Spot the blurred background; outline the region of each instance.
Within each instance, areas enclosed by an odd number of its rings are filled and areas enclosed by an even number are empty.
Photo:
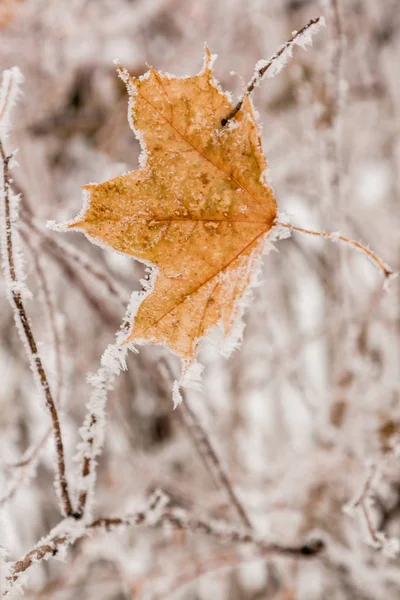
[[[327,23],[306,52],[297,46],[285,71],[256,88],[253,99],[260,116],[264,151],[269,161],[269,174],[280,208],[299,226],[339,232],[366,243],[395,269],[399,270],[400,116],[400,8],[398,0],[205,0],[198,2],[183,0],[0,0],[0,68],[19,67],[25,78],[9,146],[18,148],[18,168],[13,169],[14,189],[22,194],[20,229],[32,299],[26,306],[58,401],[63,403],[67,466],[73,480],[75,447],[90,391],[85,374],[97,370],[102,352],[119,328],[131,290],[140,289],[141,265],[90,244],[79,232],[61,236],[45,228],[46,221],[72,219],[82,206],[81,185],[105,180],[138,166],[139,145],[127,123],[127,94],[112,64],[115,57],[136,77],[146,72],[146,63],[175,75],[195,74],[202,66],[204,41],[218,55],[214,71],[223,88],[239,97],[259,58],[266,59],[313,16],[324,15]],[[242,346],[227,360],[220,357],[213,341],[203,344],[199,361],[205,365],[204,393],[190,392],[190,399],[208,430],[258,535],[283,543],[299,543],[314,531],[327,538],[327,552],[309,561],[272,556],[257,561],[233,545],[219,543],[199,535],[163,533],[160,529],[123,531],[83,539],[70,550],[66,564],[52,559],[30,570],[24,597],[31,599],[118,600],[323,600],[393,600],[400,597],[399,558],[371,544],[379,533],[395,539],[400,536],[400,462],[390,451],[400,427],[399,376],[400,324],[398,279],[384,292],[382,275],[363,255],[346,246],[296,234],[276,244],[279,251],[265,257],[261,281],[245,314],[246,325]],[[163,487],[175,502],[194,513],[237,522],[237,515],[201,461],[179,410],[172,411],[171,391],[160,376],[159,363],[171,357],[166,350],[150,346],[129,357],[129,366],[110,395],[105,450],[100,459],[95,513],[121,515],[134,509],[156,487]],[[38,447],[50,424],[41,406],[2,284],[0,292],[0,542],[16,561],[59,521],[54,491],[52,439]],[[380,478],[371,487],[367,513],[343,510],[362,490],[372,463],[380,465]],[[12,466],[33,453],[34,458],[21,466]]]

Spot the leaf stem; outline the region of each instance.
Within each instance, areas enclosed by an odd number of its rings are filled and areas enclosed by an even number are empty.
[[[332,233],[307,229],[286,223],[277,222],[277,225],[296,231],[310,235],[322,237],[335,241],[339,240],[355,247],[364,252],[378,267],[384,274],[387,279],[396,275],[396,273],[388,266],[371,250],[361,243],[344,236],[337,233]]]

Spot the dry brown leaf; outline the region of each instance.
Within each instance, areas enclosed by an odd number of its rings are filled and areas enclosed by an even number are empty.
[[[82,213],[66,227],[83,231],[90,239],[157,267],[154,285],[144,296],[137,310],[127,342],[131,342],[166,345],[188,364],[193,363],[198,343],[213,326],[220,324],[228,337],[243,309],[241,301],[254,276],[254,269],[265,247],[265,241],[277,216],[276,202],[271,188],[266,181],[266,161],[262,151],[259,130],[250,100],[246,98],[242,109],[227,127],[221,127],[221,120],[232,110],[232,104],[213,78],[212,57],[207,49],[203,71],[194,77],[180,78],[161,74],[152,68],[139,79],[131,77],[119,66],[120,75],[126,82],[131,99],[129,111],[131,125],[145,150],[141,160],[141,168],[106,182],[84,186],[89,198]]]

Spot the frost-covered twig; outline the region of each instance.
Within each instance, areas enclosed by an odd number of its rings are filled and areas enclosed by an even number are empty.
[[[240,530],[236,529],[226,522],[207,520],[189,516],[185,511],[179,508],[168,508],[169,498],[164,492],[157,490],[152,495],[145,509],[123,517],[100,517],[89,523],[82,528],[77,527],[75,532],[62,534],[51,537],[26,554],[23,558],[8,566],[8,574],[6,578],[8,587],[3,595],[7,596],[14,585],[22,574],[35,564],[51,556],[56,556],[62,548],[71,544],[94,531],[102,531],[107,532],[123,527],[130,527],[167,525],[175,529],[189,532],[193,534],[205,534],[222,542],[253,547],[258,557],[276,553],[283,556],[312,557],[320,553],[324,548],[324,543],[318,539],[312,539],[300,545],[283,545],[276,543],[269,543],[255,536],[247,530]],[[58,526],[62,527],[62,523]]]
[[[283,69],[287,61],[292,54],[294,46],[298,45],[304,48],[308,45],[312,45],[312,36],[317,33],[321,26],[325,26],[325,21],[323,17],[318,17],[313,19],[298,31],[294,31],[290,39],[267,61],[261,60],[256,64],[254,74],[247,87],[245,94],[227,116],[221,120],[221,125],[225,126],[240,110],[246,97],[249,96],[254,89],[260,82],[264,76],[273,77]]]
[[[87,415],[80,431],[82,440],[78,445],[77,459],[80,465],[80,475],[77,513],[81,518],[86,510],[86,519],[90,509],[88,502],[93,496],[96,474],[96,459],[102,451],[105,432],[105,407],[109,390],[113,389],[115,381],[122,370],[126,370],[126,359],[130,346],[117,343],[121,332],[117,336],[117,341],[115,345],[110,344],[102,355],[100,367],[96,373],[89,376],[88,380],[93,389],[87,405]],[[122,331],[129,320],[127,316],[121,329]]]
[[[392,538],[388,538],[384,531],[380,530],[374,523],[374,519],[371,513],[371,508],[375,501],[375,488],[380,477],[387,463],[393,455],[398,457],[400,455],[398,442],[393,444],[391,451],[386,454],[380,459],[369,465],[368,474],[363,484],[361,492],[357,498],[344,507],[345,512],[352,514],[356,509],[360,509],[368,534],[368,542],[377,549],[381,549],[387,556],[392,557],[397,556],[400,551],[400,544],[398,539]]]
[[[168,496],[164,492],[157,490],[152,495],[149,500],[147,507],[143,510],[127,516],[123,518],[100,518],[88,524],[82,528],[77,524],[66,532],[58,535],[51,536],[43,542],[41,542],[21,559],[8,566],[8,573],[6,577],[6,588],[2,596],[8,596],[23,572],[25,572],[32,566],[51,556],[56,556],[62,548],[68,547],[79,539],[95,530],[101,529],[107,531],[113,528],[124,526],[137,526],[144,525],[153,526],[157,525],[163,516],[163,512],[169,500]],[[61,522],[56,528],[62,529],[63,523]]]
[[[44,398],[45,404],[51,418],[55,441],[59,489],[60,491],[61,509],[66,516],[71,515],[73,511],[69,496],[64,455],[64,449],[60,424],[57,409],[52,394],[46,372],[39,354],[36,342],[25,308],[23,298],[24,286],[23,281],[24,277],[21,271],[21,258],[15,245],[16,237],[14,229],[14,224],[17,217],[17,209],[18,199],[13,195],[10,184],[10,162],[13,156],[7,155],[2,141],[0,138],[0,161],[1,171],[0,194],[2,202],[2,242],[1,246],[3,266],[7,285],[8,298],[12,307],[17,328],[25,347],[35,379],[39,391]],[[3,88],[7,83],[9,89],[14,89],[7,76],[3,76]],[[13,76],[16,82],[21,78],[18,71],[13,70]],[[9,110],[3,109],[2,114],[8,117]]]
[[[315,555],[323,550],[325,544],[319,539],[314,539],[304,544],[293,546],[288,546],[275,543],[269,543],[252,534],[248,529],[244,530],[239,530],[224,522],[211,520],[207,520],[190,517],[186,512],[180,509],[174,509],[165,512],[161,521],[169,523],[178,529],[189,531],[193,533],[201,533],[218,539],[223,542],[227,542],[251,545],[263,553],[278,553],[276,554],[299,556],[297,555],[310,556]]]
[[[222,464],[209,434],[206,430],[191,404],[183,389],[181,389],[182,401],[178,407],[179,414],[182,416],[183,421],[195,443],[201,457],[207,468],[211,473],[215,481],[225,489],[230,500],[245,527],[251,529],[252,525],[246,510],[237,496],[230,478]],[[169,364],[165,362],[162,363],[168,373],[169,379],[174,380],[174,376]],[[161,375],[165,378],[164,369],[160,370]]]
[[[388,280],[393,277],[397,277],[397,273],[395,272],[387,265],[372,251],[361,243],[351,239],[338,233],[332,233],[321,231],[315,231],[292,225],[288,223],[278,223],[283,227],[310,235],[323,237],[335,242],[340,241],[353,246],[365,253],[378,267],[384,274],[385,278]]]
[[[51,292],[44,269],[41,263],[40,254],[35,251],[28,236],[25,232],[21,232],[21,236],[25,245],[30,252],[30,257],[43,298],[44,307],[46,308],[48,320],[52,334],[55,358],[56,382],[56,391],[55,398],[59,409],[63,404],[62,400],[64,384],[64,379],[62,355],[62,349],[61,334],[58,323],[56,311]]]
[[[238,497],[228,474],[225,469],[210,437],[192,406],[188,398],[184,397],[182,402],[178,409],[182,414],[185,424],[191,432],[196,443],[196,445],[202,458],[208,467],[213,473],[216,479],[226,491],[231,502],[245,527],[251,529],[252,525],[246,510]]]

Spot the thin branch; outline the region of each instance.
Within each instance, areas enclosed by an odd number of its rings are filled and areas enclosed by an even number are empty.
[[[397,276],[397,273],[395,272],[387,265],[372,251],[361,243],[344,236],[337,233],[330,233],[328,232],[311,230],[285,223],[278,222],[278,225],[303,233],[310,235],[327,238],[334,242],[341,241],[355,247],[365,253],[378,267],[384,274],[385,278],[389,279],[389,278]]]
[[[184,510],[177,508],[172,509],[167,507],[169,500],[168,496],[160,491],[156,491],[152,496],[146,509],[121,518],[117,517],[100,517],[88,524],[82,529],[77,530],[77,534],[72,540],[66,533],[52,537],[29,552],[20,560],[12,564],[6,579],[9,585],[15,584],[21,575],[34,565],[46,558],[57,555],[61,548],[71,544],[93,531],[102,530],[106,532],[122,527],[137,527],[145,525],[152,527],[167,524],[175,529],[189,532],[193,534],[204,534],[225,543],[231,543],[253,547],[258,556],[272,554],[277,554],[289,557],[302,557],[307,558],[315,556],[323,551],[324,543],[318,539],[314,539],[299,545],[288,546],[275,543],[269,543],[252,535],[248,530],[243,531],[233,528],[228,523],[189,517]],[[3,595],[9,595],[10,587]]]
[[[97,457],[101,453],[104,441],[105,429],[105,407],[109,391],[113,388],[116,380],[122,370],[126,370],[126,358],[130,348],[129,344],[121,345],[117,342],[126,336],[126,326],[129,321],[129,307],[119,332],[116,334],[117,341],[115,345],[110,344],[104,352],[101,358],[101,366],[95,374],[88,377],[88,381],[92,386],[92,392],[87,405],[87,414],[80,431],[82,441],[78,446],[78,455],[80,475],[80,484],[77,514],[81,519],[88,508],[88,502],[93,496],[96,475]]]
[[[394,457],[398,458],[400,456],[399,445],[399,441],[395,440],[389,452],[384,455],[369,466],[369,472],[363,484],[362,489],[357,498],[345,506],[344,511],[351,515],[355,509],[360,509],[369,537],[369,541],[376,549],[380,549],[387,556],[392,558],[399,555],[400,549],[400,544],[398,538],[388,538],[385,532],[379,526],[374,524],[374,519],[371,513],[371,508],[375,502],[377,494],[376,489],[377,484],[388,462]]]
[[[50,427],[46,433],[38,443],[32,447],[28,448],[23,457],[20,461],[13,463],[7,463],[3,466],[8,469],[15,469],[17,470],[12,479],[7,485],[7,491],[0,499],[0,508],[1,508],[14,497],[18,490],[34,476],[35,463],[40,452],[51,435],[52,433],[52,427]]]
[[[329,46],[329,51],[328,67],[326,71],[326,108],[325,115],[327,127],[327,135],[325,140],[326,176],[326,192],[331,204],[341,207],[343,202],[341,180],[344,166],[341,159],[340,128],[340,117],[345,91],[343,76],[344,37],[339,0],[328,0],[328,20],[333,24],[330,28],[331,34],[331,42]]]
[[[57,466],[62,506],[65,516],[71,516],[73,512],[68,490],[63,443],[61,429],[57,409],[52,394],[46,373],[39,354],[36,342],[25,308],[19,285],[14,255],[13,238],[10,199],[10,185],[9,164],[11,157],[6,154],[2,141],[0,139],[0,155],[3,166],[3,179],[2,184],[4,196],[4,226],[5,240],[2,245],[4,256],[4,267],[6,271],[6,277],[10,282],[9,297],[14,310],[14,315],[18,325],[17,330],[25,336],[28,345],[24,344],[33,370],[37,377],[37,381],[45,399],[45,404],[51,418],[55,442]]]
[[[224,488],[231,502],[244,526],[249,529],[252,529],[252,525],[246,510],[237,496],[232,483],[228,474],[223,466],[209,434],[206,430],[192,406],[185,392],[181,389],[183,400],[178,409],[189,432],[194,440],[204,464],[213,475],[215,480]],[[170,379],[174,380],[173,374],[169,365],[165,362],[162,363],[166,369]],[[165,380],[165,375],[160,368],[160,372]]]
[[[201,533],[218,539],[223,542],[227,542],[248,545],[252,545],[258,550],[264,553],[275,553],[290,556],[312,556],[322,551],[324,547],[324,543],[319,539],[311,540],[304,544],[293,546],[289,546],[273,543],[269,543],[255,536],[247,529],[243,531],[233,528],[225,522],[195,518],[188,516],[185,511],[178,509],[170,509],[163,514],[162,521],[166,521],[178,529],[188,531],[192,533]]]
[[[165,600],[176,595],[182,588],[204,576],[216,573],[221,570],[232,569],[240,567],[256,561],[266,561],[274,553],[271,549],[263,551],[262,550],[249,556],[247,553],[229,552],[219,553],[201,562],[196,564],[194,568],[189,571],[181,569],[178,577],[173,580],[172,585],[166,587],[164,584],[162,593],[155,595],[153,600]],[[298,547],[292,547],[291,550],[299,550],[299,553],[293,551],[293,557],[306,559],[317,555],[323,550],[323,546],[318,547],[318,542]],[[278,552],[275,554],[290,557],[292,552],[287,553],[285,552]],[[284,550],[281,546],[279,550]]]
[[[23,212],[23,218],[25,226],[38,235],[43,243],[43,239],[50,248],[58,254],[62,253],[64,257],[67,257],[77,268],[86,272],[105,288],[106,296],[110,295],[116,298],[125,309],[129,301],[129,294],[119,285],[92,261],[88,256],[60,238],[56,239],[47,233],[49,230],[43,227],[26,211]]]
[[[248,85],[246,90],[243,96],[240,100],[227,116],[220,121],[223,128],[240,110],[246,97],[248,97],[264,76],[272,67],[276,67],[274,74],[280,71],[286,62],[287,58],[291,55],[293,47],[296,44],[304,46],[310,42],[312,33],[319,29],[320,26],[325,24],[324,18],[318,17],[311,20],[298,31],[293,32],[291,38],[281,46],[281,47],[267,62],[261,61],[256,65],[256,69],[254,74]],[[308,35],[306,40],[300,41],[304,34]]]
[[[333,122],[337,119],[341,106],[341,98],[343,86],[342,78],[344,46],[345,39],[343,29],[341,13],[339,2],[341,0],[330,0],[329,2],[332,14],[333,28],[333,45],[331,61],[331,79],[330,84],[333,103],[332,109],[333,111]]]
[[[207,432],[193,408],[188,398],[183,393],[183,401],[178,409],[183,416],[185,424],[192,433],[201,456],[203,460],[213,472],[220,484],[225,490],[240,519],[246,528],[251,529],[252,525],[246,510],[237,495],[234,489],[233,484],[220,459],[208,432]]]
[[[49,535],[49,539],[39,545],[29,552],[21,559],[12,564],[9,568],[9,574],[6,578],[9,588],[3,593],[3,597],[9,595],[10,589],[17,581],[22,574],[35,564],[51,556],[56,556],[63,547],[71,545],[79,539],[94,530],[103,529],[107,531],[119,526],[133,526],[146,525],[153,526],[157,524],[162,517],[162,513],[170,499],[164,492],[157,490],[152,495],[145,510],[137,512],[124,518],[100,518],[87,525],[82,528],[78,526],[76,533],[70,530],[69,534],[64,533],[54,536]],[[57,525],[55,529],[62,527],[62,522]]]
[[[71,284],[71,289],[80,292],[92,311],[103,324],[106,323],[114,328],[117,320],[113,311],[109,306],[110,302],[117,299],[125,310],[129,300],[129,294],[122,295],[122,289],[119,297],[108,287],[108,283],[112,283],[110,278],[108,278],[107,289],[106,293],[101,293],[102,290],[98,290],[97,286],[93,286],[87,276],[87,272],[95,277],[94,273],[89,269],[85,269],[84,264],[78,263],[79,259],[75,261],[70,251],[73,246],[64,242],[57,241],[53,238],[43,229],[34,225],[26,219],[26,211],[23,210],[21,226],[25,231],[37,233],[40,244],[40,248],[60,267]]]
[[[39,252],[35,252],[29,237],[25,232],[21,232],[21,236],[24,243],[30,253],[30,257],[42,292],[44,304],[47,310],[50,327],[53,339],[54,352],[55,356],[56,380],[56,402],[59,409],[62,405],[62,399],[64,383],[64,379],[62,355],[62,351],[61,334],[58,327],[56,311],[51,292],[41,261]]]
[[[25,451],[21,460],[15,462],[5,463],[4,462],[4,466],[8,469],[17,469],[22,468],[29,465],[30,462],[35,458],[49,438],[52,432],[52,427],[49,427],[46,433],[42,437],[39,442],[33,444]]]

